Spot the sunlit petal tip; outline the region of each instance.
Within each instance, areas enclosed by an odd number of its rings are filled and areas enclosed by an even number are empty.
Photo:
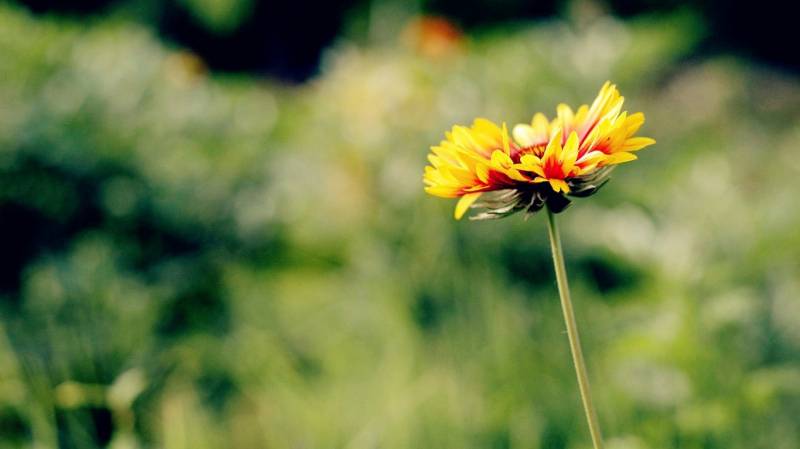
[[[635,154],[626,152],[619,152],[611,155],[605,160],[605,165],[611,165],[620,164],[632,161],[638,158]]]
[[[652,145],[656,143],[655,139],[644,137],[635,137],[627,139],[622,147],[622,151],[637,151],[646,147]]]
[[[523,124],[516,124],[512,129],[512,137],[515,142],[520,146],[525,147],[532,146],[536,141],[536,134],[534,129],[531,125]]]
[[[574,116],[572,109],[566,104],[562,103],[557,106],[557,115],[560,122],[563,127],[566,127],[570,125]]]

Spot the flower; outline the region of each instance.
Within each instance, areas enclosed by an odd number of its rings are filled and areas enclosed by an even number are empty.
[[[635,152],[656,142],[651,138],[634,136],[645,120],[643,113],[627,114],[622,108],[624,99],[610,82],[606,82],[591,106],[583,105],[575,111],[565,104],[559,104],[555,118],[551,122],[541,113],[535,114],[529,124],[517,124],[509,135],[505,124],[499,126],[487,119],[477,118],[470,127],[454,126],[439,145],[431,147],[424,175],[425,191],[432,195],[447,198],[460,198],[455,209],[455,218],[460,219],[469,208],[483,208],[484,212],[472,217],[476,219],[499,218],[524,210],[529,214],[537,212],[546,205],[553,212],[562,212],[571,202],[567,197],[586,197],[596,192],[608,179],[610,172],[615,165],[637,159]]]

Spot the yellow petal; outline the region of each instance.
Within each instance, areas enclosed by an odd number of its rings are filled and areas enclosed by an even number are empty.
[[[625,152],[618,152],[610,155],[605,159],[604,164],[609,165],[619,164],[635,160],[637,156],[631,153]]]
[[[535,145],[545,139],[540,139],[533,127],[525,124],[517,124],[512,130],[512,137],[517,144],[523,147],[529,147]]]
[[[574,117],[574,121],[576,125],[582,124],[585,121],[588,114],[589,110],[587,105],[581,105],[576,111]]]
[[[555,192],[558,193],[559,191],[563,191],[565,193],[569,193],[570,190],[569,187],[565,181],[560,179],[549,179],[548,181]]]
[[[453,167],[451,167],[446,169],[447,174],[453,178],[458,184],[463,185],[471,185],[475,183],[475,177],[470,171]]]
[[[602,118],[607,118],[611,120],[615,119],[620,113],[624,102],[624,96],[618,96],[607,108]]]
[[[626,134],[629,136],[633,135],[645,122],[645,117],[643,113],[639,112],[629,115],[625,123]]]
[[[426,186],[424,189],[426,193],[435,196],[446,198],[454,198],[458,196],[457,189],[453,188],[449,188],[438,186]]]
[[[536,113],[531,121],[531,125],[535,131],[541,135],[546,138],[549,132],[550,123],[544,114],[540,113]]]
[[[644,137],[635,137],[627,139],[622,147],[622,151],[636,151],[656,143],[655,139]]]
[[[557,106],[557,116],[562,128],[567,129],[571,129],[574,115],[572,109],[567,105],[562,103]]]
[[[475,173],[479,180],[484,184],[488,182],[489,176],[489,169],[487,165],[483,164],[478,164],[480,165],[476,165],[476,169]]]
[[[577,159],[579,139],[576,132],[572,130],[565,144],[559,161],[562,165],[565,172],[568,172],[572,167]]]
[[[545,176],[542,167],[539,165],[531,165],[519,164],[515,164],[513,168],[524,171],[532,172],[539,176]]]
[[[538,157],[532,154],[523,154],[520,160],[522,164],[527,165],[537,165],[541,164],[541,159]]]
[[[569,156],[575,156],[572,160],[574,163],[578,155],[578,132],[572,131],[569,135],[566,142],[564,142],[564,146],[560,162],[565,162]]]
[[[460,220],[463,216],[467,210],[480,196],[482,192],[477,192],[473,193],[469,193],[462,196],[459,200],[455,208],[454,217],[456,220]]]
[[[589,110],[588,117],[589,120],[595,120],[601,116],[606,108],[608,103],[613,100],[613,98],[616,92],[616,86],[609,81],[606,81],[598,93]]]
[[[509,136],[507,128],[506,123],[502,123],[502,147],[505,152],[506,156],[511,154],[510,149]]]
[[[530,180],[529,179],[520,173],[516,168],[512,167],[508,169],[505,172],[507,176],[508,176],[512,179],[518,181],[526,182]]]
[[[580,158],[577,162],[582,165],[593,164],[598,162],[608,157],[606,154],[600,151],[589,151]]]
[[[562,129],[557,129],[555,133],[549,142],[543,156],[542,155],[542,160],[545,161],[556,156],[561,152]]]
[[[511,158],[508,154],[504,152],[499,150],[495,150],[491,156],[491,162],[493,166],[505,169],[509,167],[513,164],[513,160]]]

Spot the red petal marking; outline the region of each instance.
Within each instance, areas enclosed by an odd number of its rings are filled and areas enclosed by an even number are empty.
[[[543,168],[544,173],[547,179],[564,179],[565,175],[563,172],[562,167],[555,158],[549,158],[544,161]]]

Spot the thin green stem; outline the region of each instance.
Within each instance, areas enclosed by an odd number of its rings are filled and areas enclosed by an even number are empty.
[[[593,443],[594,449],[603,449],[602,438],[596,412],[592,401],[588,377],[570,296],[559,231],[554,214],[548,208],[548,228],[557,283],[571,351],[577,377],[579,389]]]

